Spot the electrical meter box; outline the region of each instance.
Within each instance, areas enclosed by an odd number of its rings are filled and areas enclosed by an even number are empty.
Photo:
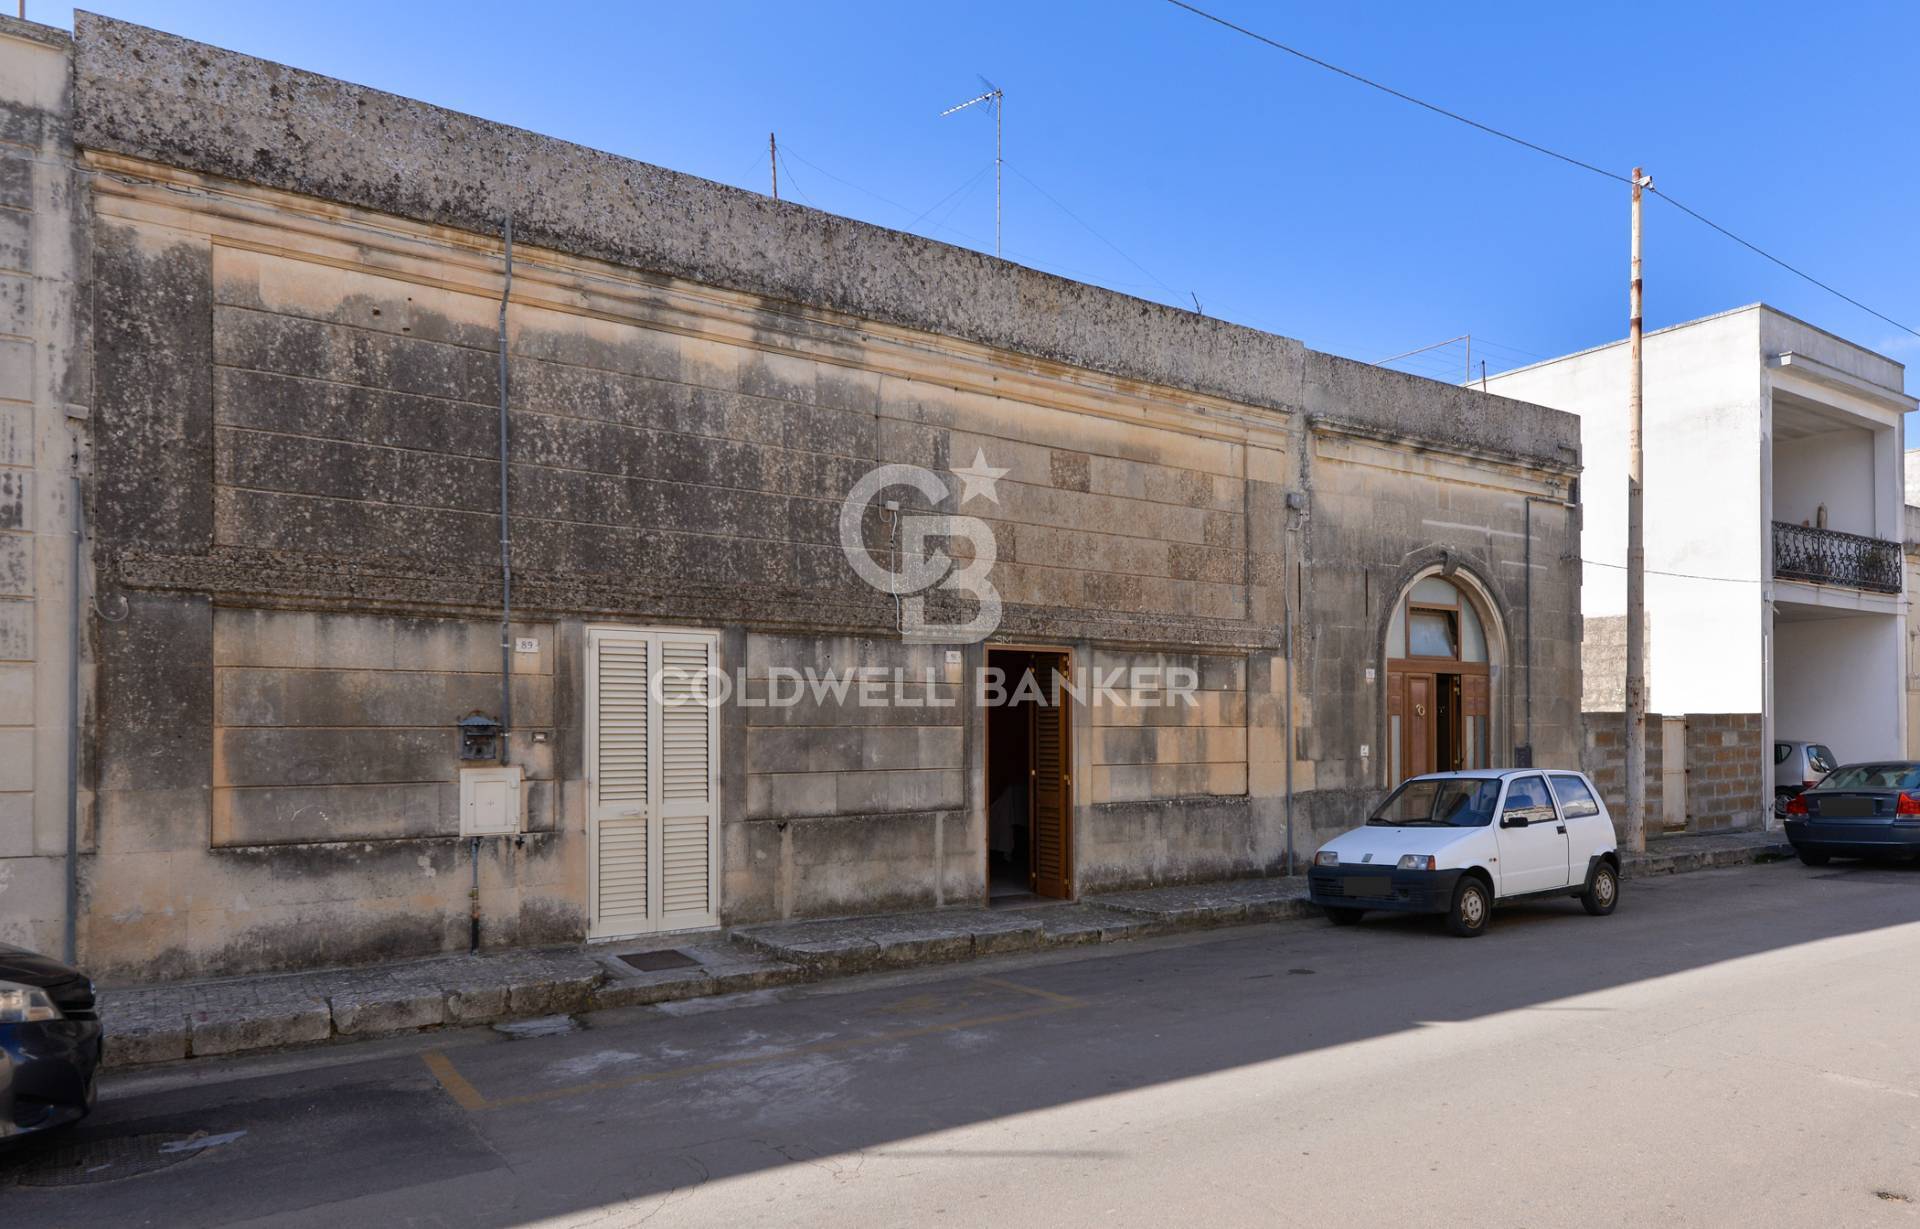
[[[519,834],[523,828],[523,813],[520,766],[511,765],[485,768],[464,768],[460,770],[460,832],[463,837],[507,835]]]

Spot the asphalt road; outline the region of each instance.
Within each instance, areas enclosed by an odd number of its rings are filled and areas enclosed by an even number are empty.
[[[477,1029],[121,1076],[107,1082],[97,1116],[60,1145],[99,1168],[84,1185],[48,1187],[54,1144],[0,1156],[0,1225],[621,1226],[1246,1225],[1385,1223],[1502,1225],[1920,1225],[1920,868],[1781,864],[1630,883],[1613,918],[1590,919],[1571,901],[1501,911],[1483,939],[1453,940],[1431,919],[1384,919],[1348,929],[1302,922],[599,1015],[564,1035],[514,1039]]]

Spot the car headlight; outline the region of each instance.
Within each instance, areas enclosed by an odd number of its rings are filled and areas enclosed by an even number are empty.
[[[1408,854],[1402,856],[1397,862],[1397,870],[1436,870],[1436,862],[1433,855]]]
[[[1336,851],[1329,849],[1324,849],[1316,853],[1314,861],[1315,866],[1338,866],[1340,862],[1340,856]]]
[[[62,1018],[62,1014],[43,989],[0,981],[0,1023],[19,1023],[55,1020]]]

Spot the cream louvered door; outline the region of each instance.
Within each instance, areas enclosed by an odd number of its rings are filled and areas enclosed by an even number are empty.
[[[662,676],[658,753],[659,788],[656,795],[660,835],[658,849],[659,929],[672,929],[717,924],[714,895],[717,813],[714,804],[716,711],[707,704],[715,640],[709,636],[662,633],[658,639]]]
[[[588,725],[590,937],[604,938],[717,924],[716,711],[706,704],[717,640],[711,634],[596,628],[588,630]]]

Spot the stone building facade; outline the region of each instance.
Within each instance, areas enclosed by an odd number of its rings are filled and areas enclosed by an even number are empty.
[[[1575,765],[1579,757],[1578,428],[1571,416],[1315,353],[1292,341],[84,13],[76,18],[70,104],[91,274],[95,718],[80,876],[81,956],[104,976],[191,976],[456,950],[484,945],[562,942],[692,926],[985,903],[1007,862],[1043,897],[1282,870],[1369,803],[1418,754]],[[959,575],[979,564],[1001,606],[989,636],[912,635],[913,619],[962,623],[985,606],[977,587],[893,593],[862,578],[854,555],[895,576],[928,524]],[[1053,668],[1119,680],[1119,699],[1083,686],[1056,705],[984,703],[980,672]],[[504,756],[462,760],[462,718],[503,721]],[[676,706],[657,674],[677,662],[715,704]],[[882,468],[897,479],[849,515],[849,495]],[[502,522],[510,538],[512,621],[503,629]],[[508,463],[503,517],[499,420],[505,371]]]
[[[0,25],[0,943],[30,941],[55,954],[64,948],[69,886],[68,829],[79,844],[88,816],[70,785],[87,767],[73,701],[91,688],[91,662],[83,659],[74,587],[75,485],[88,460],[87,190],[70,141],[70,59],[65,35],[14,20]]]

